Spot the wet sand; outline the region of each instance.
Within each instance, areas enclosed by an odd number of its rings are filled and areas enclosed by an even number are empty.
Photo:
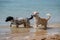
[[[40,29],[28,28],[21,28],[11,27],[11,28],[8,26],[0,26],[0,40],[60,40],[60,25],[54,24],[51,25],[50,24],[47,30]],[[53,25],[53,26],[52,27],[52,25]]]

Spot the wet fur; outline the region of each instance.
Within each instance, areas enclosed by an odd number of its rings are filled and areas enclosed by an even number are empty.
[[[44,29],[47,29],[47,24],[49,19],[50,19],[50,15],[49,18],[46,19],[47,18],[43,18],[39,17],[40,16],[36,14],[34,15],[33,15],[35,22],[36,27],[38,27],[38,25],[42,24],[40,25],[44,26]]]

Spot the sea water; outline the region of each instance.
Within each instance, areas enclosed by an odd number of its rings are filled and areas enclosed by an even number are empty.
[[[52,17],[50,17],[52,18],[48,21],[52,23],[55,22],[60,22],[60,18],[59,20],[60,16],[60,0],[0,0],[0,25],[6,25],[10,24],[5,22],[7,16],[19,17],[19,18],[23,17],[21,18],[26,18],[31,16],[34,11],[38,11],[40,13],[39,16],[46,18],[47,17],[46,14],[49,13],[50,13]],[[33,23],[33,20],[32,21]]]

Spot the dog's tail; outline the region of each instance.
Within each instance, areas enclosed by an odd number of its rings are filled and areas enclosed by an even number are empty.
[[[31,17],[27,19],[29,20],[33,19],[33,15],[31,15]]]
[[[47,19],[48,21],[51,17],[51,14],[47,14],[48,18]]]

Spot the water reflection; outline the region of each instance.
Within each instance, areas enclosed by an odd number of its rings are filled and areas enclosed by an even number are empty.
[[[56,33],[54,34],[59,33],[60,33],[60,28],[53,28],[45,30],[41,29],[28,28],[19,28],[14,27],[10,28],[0,28],[0,40],[9,40],[7,39],[12,40],[25,40],[26,38],[26,40],[30,38],[31,39],[35,38],[37,36],[43,36],[41,35],[45,36],[44,35],[52,34]]]

